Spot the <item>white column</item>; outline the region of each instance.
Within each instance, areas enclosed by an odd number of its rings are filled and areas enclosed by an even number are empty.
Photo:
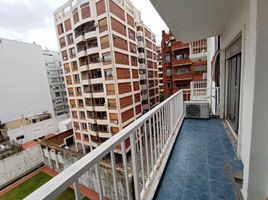
[[[244,175],[248,178],[246,181],[247,185],[244,186],[243,190],[247,189],[247,195],[249,200],[254,199],[264,199],[268,198],[268,126],[268,108],[267,104],[268,100],[268,30],[268,0],[250,0],[250,11],[256,17],[253,20],[251,28],[253,28],[253,36],[256,36],[249,39],[256,41],[255,52],[255,81],[253,78],[252,83],[254,86],[253,107],[252,124],[251,143],[249,151],[250,152],[249,159],[249,165],[245,172],[249,174]]]

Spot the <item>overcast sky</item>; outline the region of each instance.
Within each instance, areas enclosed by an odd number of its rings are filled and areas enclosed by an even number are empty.
[[[68,0],[0,0],[0,37],[10,39],[14,39],[20,41],[35,42],[45,48],[54,50],[58,50],[54,25],[52,13],[55,10]],[[143,22],[156,34],[157,39],[157,43],[160,44],[161,40],[161,30],[167,30],[168,28],[152,5],[149,0],[131,0],[132,2],[141,12]]]

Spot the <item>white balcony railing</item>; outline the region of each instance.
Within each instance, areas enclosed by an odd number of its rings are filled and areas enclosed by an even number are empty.
[[[195,41],[190,43],[190,59],[194,59],[205,58],[207,55],[207,41],[206,39],[202,39],[202,40]]]
[[[79,188],[79,178],[91,169],[94,169],[97,178],[99,198],[104,199],[105,197],[102,179],[101,178],[99,165],[101,160],[108,155],[111,160],[113,183],[113,199],[122,199],[124,197],[128,199],[133,199],[133,195],[137,199],[145,199],[145,194],[150,188],[162,161],[164,155],[171,149],[170,146],[174,144],[174,138],[177,134],[181,123],[184,117],[183,104],[186,94],[192,95],[188,90],[181,90],[176,93],[132,123],[91,152],[82,158],[38,189],[25,198],[28,200],[45,199],[53,199],[71,185],[75,186],[74,187],[76,199],[81,199],[81,196]],[[118,148],[120,145],[124,170],[126,194],[119,193],[118,178],[118,172],[116,169],[116,164],[114,150]],[[130,164],[131,166],[134,182],[134,189],[133,193],[128,181],[128,168]],[[127,164],[127,158],[126,149],[131,148],[131,162]],[[125,140],[126,142],[129,138],[130,142],[130,146],[126,146]]]

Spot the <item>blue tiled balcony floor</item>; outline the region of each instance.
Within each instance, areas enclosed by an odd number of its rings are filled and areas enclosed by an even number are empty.
[[[158,200],[169,200],[173,199],[180,200],[231,200],[236,199],[236,192],[230,171],[228,168],[228,162],[231,166],[233,162],[237,160],[232,145],[221,120],[217,119],[202,120],[186,119],[183,124],[173,149],[154,198]],[[238,168],[242,168],[242,163],[239,161],[235,162]]]

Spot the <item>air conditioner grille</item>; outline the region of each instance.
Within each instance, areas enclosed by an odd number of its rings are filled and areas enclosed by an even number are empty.
[[[199,117],[200,115],[200,107],[199,105],[191,104],[189,105],[187,105],[186,110],[187,117],[188,116],[195,117]]]

